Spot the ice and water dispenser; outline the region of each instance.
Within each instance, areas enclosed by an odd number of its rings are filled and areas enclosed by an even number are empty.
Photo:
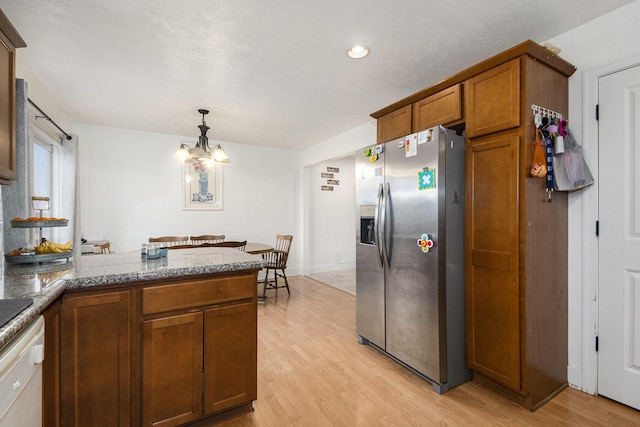
[[[375,245],[375,205],[360,205],[360,243],[364,244],[368,244]]]

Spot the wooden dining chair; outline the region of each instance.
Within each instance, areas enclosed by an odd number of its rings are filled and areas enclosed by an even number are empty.
[[[111,254],[110,246],[110,242],[105,242],[101,244],[92,245],[92,249],[94,254]]]
[[[225,238],[225,235],[201,235],[199,236],[190,236],[189,239],[191,243],[192,244],[197,245],[205,243],[216,243],[223,242]]]
[[[158,243],[165,244],[169,248],[178,245],[185,245],[189,244],[188,236],[163,236],[161,237],[151,237],[147,240],[151,243]]]
[[[222,247],[235,248],[241,251],[244,251],[247,243],[246,239],[245,241],[225,241],[214,243],[204,243],[197,246],[198,247]]]
[[[289,295],[290,295],[290,291],[285,271],[293,236],[291,235],[277,235],[276,239],[276,243],[273,251],[262,255],[262,256],[266,263],[264,267],[266,271],[264,282],[265,286],[265,292],[269,289],[275,289],[277,294],[277,289],[282,288],[286,288]],[[278,283],[278,277],[284,278],[284,285],[280,286]],[[272,280],[269,279],[269,271],[272,270],[274,274]]]

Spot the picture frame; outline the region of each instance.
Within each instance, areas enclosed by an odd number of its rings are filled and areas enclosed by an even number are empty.
[[[223,210],[223,179],[222,166],[214,163],[212,167],[206,167],[200,162],[195,163],[185,163],[182,168],[182,184],[183,192],[182,196],[183,204],[183,210],[210,210],[214,211]]]

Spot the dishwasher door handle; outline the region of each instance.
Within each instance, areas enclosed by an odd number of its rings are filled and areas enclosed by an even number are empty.
[[[34,346],[33,346],[31,350],[32,358],[33,363],[36,365],[43,363],[44,359],[44,345],[42,344],[38,344]]]

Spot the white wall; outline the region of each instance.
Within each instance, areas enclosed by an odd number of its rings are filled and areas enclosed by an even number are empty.
[[[331,159],[338,158],[352,154],[366,146],[375,144],[377,136],[376,120],[368,120],[367,122],[346,132],[328,140],[302,151],[301,154],[301,165],[304,167],[313,165],[319,162]]]
[[[304,249],[304,261],[305,273],[309,273],[344,270],[355,267],[355,233],[356,229],[355,178],[355,162],[353,155],[364,147],[376,143],[376,120],[369,120],[363,124],[331,139],[305,150],[301,154],[301,164],[304,168],[305,192],[303,196],[304,214],[303,234],[306,238]],[[336,188],[333,193],[320,191],[319,187],[323,181],[320,175],[328,166],[340,167],[340,189]]]
[[[111,241],[115,252],[136,250],[151,236],[174,235],[225,234],[228,240],[246,240],[255,242],[274,243],[276,234],[294,234],[294,242],[288,266],[291,274],[302,267],[302,245],[297,243],[295,237],[301,234],[301,170],[299,164],[300,153],[296,151],[220,142],[231,160],[223,169],[224,211],[186,211],[182,209],[182,172],[173,155],[181,142],[195,143],[195,136],[188,137],[85,125],[74,125],[73,130],[79,137],[81,209],[81,224],[85,237],[102,237]]]
[[[579,68],[570,79],[569,124],[575,136],[584,146],[585,157],[593,170],[597,170],[597,135],[594,130],[595,103],[587,100],[594,83],[589,70],[640,54],[640,25],[640,1],[637,1],[548,41],[562,48],[561,56]],[[597,280],[589,266],[593,260],[595,218],[597,218],[597,175],[596,185],[569,195],[569,358],[568,383],[595,394],[595,354],[593,338],[597,327],[593,321],[593,309],[597,310],[597,302],[594,292]]]
[[[305,253],[305,274],[321,272],[342,270],[355,268],[355,225],[356,221],[355,192],[355,157],[346,157],[321,163],[307,168],[308,182],[306,189],[307,206],[306,225],[306,236],[308,249]],[[335,180],[339,180],[339,185],[333,186],[333,191],[321,191],[321,185],[327,185],[327,178],[322,178],[320,174],[327,173],[327,167],[339,168],[339,173],[333,173]]]

